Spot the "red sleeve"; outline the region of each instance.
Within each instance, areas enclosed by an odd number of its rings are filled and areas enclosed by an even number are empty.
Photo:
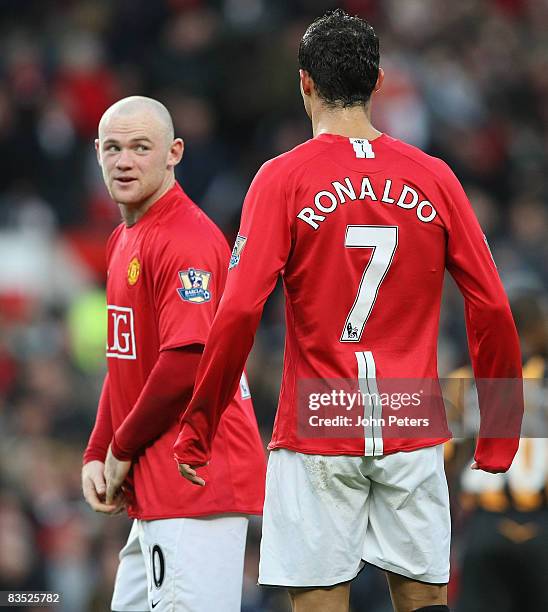
[[[88,442],[83,459],[84,464],[94,460],[98,460],[104,462],[107,453],[108,447],[112,440],[113,432],[111,417],[110,402],[109,376],[107,372],[105,377],[99,401],[95,425]]]
[[[221,416],[236,392],[247,357],[250,352],[265,301],[275,286],[279,274],[287,260],[291,245],[291,234],[284,186],[287,181],[272,166],[273,162],[268,162],[261,169],[252,183],[244,203],[240,228],[232,254],[226,287],[211,329],[197,375],[195,391],[192,400],[182,418],[182,428],[174,449],[178,462],[194,465],[202,464],[210,459],[212,442]]]
[[[220,289],[225,280],[218,277],[219,264],[213,245],[208,245],[202,249],[189,247],[189,240],[176,234],[173,227],[172,234],[167,241],[157,240],[153,246],[154,252],[152,259],[153,289],[154,301],[157,314],[160,351],[192,344],[205,344],[214,315]],[[193,291],[189,288],[192,278],[199,287]],[[206,240],[211,240],[209,233]]]
[[[143,447],[154,440],[173,425],[190,399],[202,351],[202,345],[195,345],[176,350],[162,351],[134,407],[114,434],[111,449],[115,457],[120,460],[129,460]]]
[[[470,356],[477,385],[481,422],[475,457],[479,467],[488,471],[507,471],[518,448],[523,409],[522,367],[519,340],[507,298],[486,240],[471,206],[459,182],[449,170],[447,185],[452,206],[447,248],[447,267],[464,297],[466,325]]]

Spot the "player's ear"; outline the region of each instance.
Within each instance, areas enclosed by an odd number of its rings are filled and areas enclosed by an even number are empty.
[[[300,82],[300,86],[301,92],[303,96],[310,96],[312,92],[313,88],[313,81],[308,72],[302,69],[299,70]]]
[[[378,77],[374,88],[374,93],[378,92],[382,87],[384,80],[385,74],[383,69],[379,67]]]
[[[304,107],[307,114],[310,119],[312,116],[311,104],[312,94],[314,90],[314,86],[313,81],[308,72],[302,69],[299,70],[300,82],[300,89],[303,100]]]
[[[102,164],[100,152],[100,142],[98,138],[94,140],[94,142],[97,159],[99,166],[102,166]]]
[[[177,165],[181,160],[183,156],[184,148],[184,141],[180,138],[175,138],[171,144],[168,156],[168,166],[173,167]]]

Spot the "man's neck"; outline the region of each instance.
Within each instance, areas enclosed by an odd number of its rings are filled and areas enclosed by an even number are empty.
[[[363,106],[356,106],[344,108],[340,107],[333,108],[325,106],[324,104],[320,104],[312,110],[312,123],[314,136],[326,133],[338,135],[351,138],[361,138],[369,140],[373,140],[379,137],[382,133],[373,127],[370,120],[370,104]]]
[[[172,188],[175,182],[174,176],[170,176],[156,192],[136,207],[129,207],[124,204],[118,203],[122,218],[126,226],[130,227],[136,224],[143,215]]]

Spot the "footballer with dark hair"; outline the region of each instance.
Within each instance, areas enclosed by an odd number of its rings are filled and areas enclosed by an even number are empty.
[[[442,403],[437,410],[437,427],[391,430],[389,409],[376,401],[361,406],[361,425],[336,436],[324,418],[325,435],[317,435],[306,425],[302,391],[316,382],[353,381],[361,394],[373,397],[395,379],[438,381],[437,344],[440,304],[446,268],[464,296],[470,355],[476,379],[514,381],[501,404],[486,392],[496,387],[478,385],[481,424],[473,468],[491,472],[506,472],[517,450],[523,406],[519,341],[506,296],[482,230],[459,182],[446,163],[375,129],[370,120],[372,96],[381,88],[385,74],[379,66],[379,41],[370,23],[337,10],[313,22],[304,34],[299,49],[300,83],[305,109],[312,122],[313,138],[261,166],[246,196],[224,296],[212,326],[198,372],[192,400],[184,414],[175,450],[181,474],[196,485],[205,484],[197,469],[208,461],[219,420],[236,388],[255,335],[265,301],[281,274],[286,298],[286,338],[283,377],[268,466],[259,576],[259,584],[289,588],[294,612],[347,612],[350,583],[366,563],[385,569],[396,612],[446,611],[450,540],[449,498],[443,463],[443,443],[450,438]],[[504,435],[493,435],[490,425],[504,421]]]
[[[313,78],[316,92],[326,106],[333,109],[357,107],[364,110],[369,103],[373,91],[380,88],[383,76],[382,69],[379,74],[379,41],[373,27],[366,21],[357,17],[351,17],[341,10],[337,10],[318,19],[311,24],[301,40],[298,57],[300,69]]]

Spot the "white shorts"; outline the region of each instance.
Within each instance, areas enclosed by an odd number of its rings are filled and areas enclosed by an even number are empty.
[[[268,464],[258,584],[291,587],[327,587],[351,580],[359,573],[365,562],[418,581],[439,584],[447,583],[449,577],[450,522],[449,499],[443,461],[443,445],[378,457],[364,457],[308,455],[282,449],[271,451]]]
[[[181,518],[147,521],[135,520],[126,544],[120,553],[111,609],[116,612],[240,612],[245,546],[248,522],[247,517],[230,515],[204,518]]]

